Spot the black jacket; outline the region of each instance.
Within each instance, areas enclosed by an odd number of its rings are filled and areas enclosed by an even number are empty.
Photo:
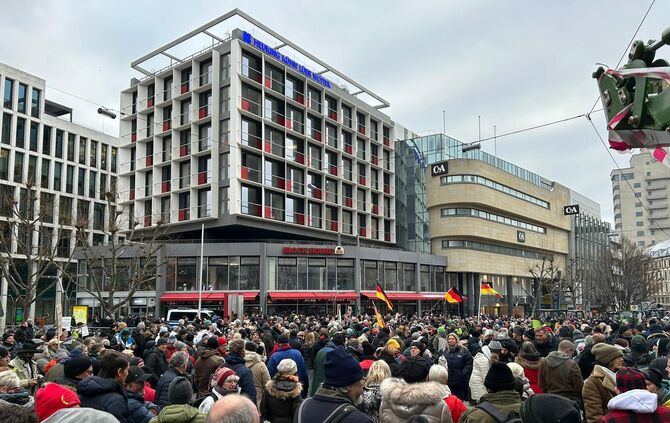
[[[145,366],[147,367],[159,378],[165,373],[168,367],[167,359],[165,353],[157,348],[154,348],[148,355],[145,361]]]
[[[324,422],[329,415],[336,409],[344,404],[349,404],[353,406],[353,403],[343,394],[326,388],[320,387],[314,396],[303,403],[296,413],[293,422],[307,423],[316,422]],[[338,421],[341,423],[373,423],[373,421],[368,415],[356,409],[344,417],[344,419]]]
[[[594,354],[592,352],[592,346],[587,346],[579,356],[575,359],[580,369],[581,375],[585,381],[591,374],[593,370],[596,363],[596,359]]]
[[[173,367],[169,367],[163,374],[160,378],[156,386],[155,393],[155,398],[154,400],[155,404],[162,408],[168,405],[171,405],[169,399],[169,386],[173,379],[180,376],[185,376]]]
[[[535,340],[534,345],[541,357],[547,357],[551,351],[557,351],[560,340],[558,337],[549,335],[547,339],[544,343],[539,343]]]
[[[225,360],[224,366],[234,370],[239,378],[238,385],[240,388],[240,393],[247,396],[252,402],[256,403],[256,390],[254,382],[254,377],[250,369],[246,367],[244,359],[233,353],[229,353],[228,357]]]
[[[473,367],[473,358],[468,349],[458,346],[452,349],[448,347],[443,354],[447,361],[448,375],[448,385],[458,387],[467,387],[469,382]]]
[[[91,376],[81,381],[78,385],[77,392],[81,400],[81,407],[88,407],[111,413],[120,423],[129,423],[129,412],[125,390],[116,380],[95,376]]]
[[[131,334],[131,336],[134,342],[136,347],[133,354],[137,357],[144,358],[144,352],[146,345],[146,337],[136,327]]]

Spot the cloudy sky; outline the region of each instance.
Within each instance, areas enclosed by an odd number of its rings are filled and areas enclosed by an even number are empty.
[[[75,121],[118,136],[118,123],[96,115],[97,106],[72,95],[118,109],[119,93],[136,74],[129,66],[133,60],[232,9],[236,6],[389,101],[392,106],[384,111],[396,121],[419,134],[442,132],[444,109],[447,134],[466,142],[478,139],[478,115],[481,119],[482,137],[492,136],[494,124],[500,134],[588,112],[597,97],[597,87],[591,75],[599,62],[615,67],[651,1],[506,1],[480,0],[468,2],[440,1],[348,1],[326,2],[304,1],[127,1],[111,2],[51,1],[17,2],[3,1],[0,31],[0,61],[46,79],[48,98],[75,107]],[[585,117],[565,123],[497,140],[498,156],[567,186],[601,203],[604,218],[612,220],[610,173],[615,165]],[[656,2],[639,32],[637,39],[658,39],[670,16],[670,2]],[[595,124],[605,134],[602,112],[593,115]],[[628,155],[613,154],[622,167],[628,164]],[[658,55],[670,59],[670,46]],[[486,142],[484,149],[493,153],[493,142]]]

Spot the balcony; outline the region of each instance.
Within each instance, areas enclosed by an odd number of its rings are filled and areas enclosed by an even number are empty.
[[[290,181],[286,181],[286,179],[280,176],[274,175],[266,175],[265,184],[266,185],[275,188],[283,190],[287,188],[286,187],[288,184],[290,187]]]
[[[265,218],[273,220],[283,221],[284,219],[284,210],[276,208],[274,208],[270,206],[265,206],[264,209],[264,214]]]
[[[262,72],[250,66],[243,64],[242,65],[242,69],[241,73],[246,77],[260,84],[262,83],[263,79],[263,77]]]
[[[322,189],[318,188],[311,188],[311,198],[318,199],[322,199],[323,194],[322,193]]]
[[[291,91],[289,92],[291,93],[287,92],[287,96],[294,101],[303,105],[305,104],[305,101],[304,94],[294,89],[290,89],[286,91]]]
[[[321,142],[322,140],[322,134],[320,131],[313,129],[311,129],[310,132],[310,137],[315,140]]]
[[[243,166],[242,165],[240,175],[241,179],[259,183],[261,182],[261,172],[258,170],[249,167]]]
[[[262,208],[260,204],[258,204],[246,201],[242,201],[241,204],[241,213],[247,215],[258,217],[262,217]]]
[[[304,225],[305,223],[305,215],[301,213],[287,213],[286,218],[286,222],[300,225]]]
[[[261,108],[259,104],[250,99],[245,98],[241,96],[241,105],[240,103],[241,109],[258,116],[261,116]]]

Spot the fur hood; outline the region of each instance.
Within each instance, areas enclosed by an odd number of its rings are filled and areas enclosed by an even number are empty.
[[[608,369],[600,365],[596,364],[592,373],[590,377],[598,378],[602,380],[602,385],[608,390],[614,393],[616,392],[616,380],[614,374]]]
[[[407,419],[414,415],[418,415],[423,413],[428,408],[444,404],[443,398],[449,393],[445,386],[435,382],[428,382],[408,384],[402,379],[390,378],[383,381],[380,386],[380,391],[382,399],[382,408],[389,409],[396,417]]]
[[[252,351],[246,351],[245,354],[244,358],[246,367],[250,368],[251,367],[255,364],[264,362],[263,357],[257,353]]]
[[[301,395],[302,387],[302,383],[281,379],[273,379],[268,382],[265,386],[268,392],[268,394],[280,400],[287,400],[299,397]]]

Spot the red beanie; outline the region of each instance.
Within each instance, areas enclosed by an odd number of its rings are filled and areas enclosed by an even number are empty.
[[[220,368],[219,368],[216,374],[216,382],[218,386],[222,386],[224,381],[230,376],[235,375],[236,375],[236,372],[232,369],[226,367],[222,367]]]
[[[227,345],[227,341],[223,336],[219,336],[218,339],[219,346],[222,346]]]
[[[38,390],[35,397],[35,411],[40,421],[44,420],[59,410],[65,408],[72,408],[80,405],[80,400],[76,393],[70,389],[55,383],[47,383],[44,387]]]

